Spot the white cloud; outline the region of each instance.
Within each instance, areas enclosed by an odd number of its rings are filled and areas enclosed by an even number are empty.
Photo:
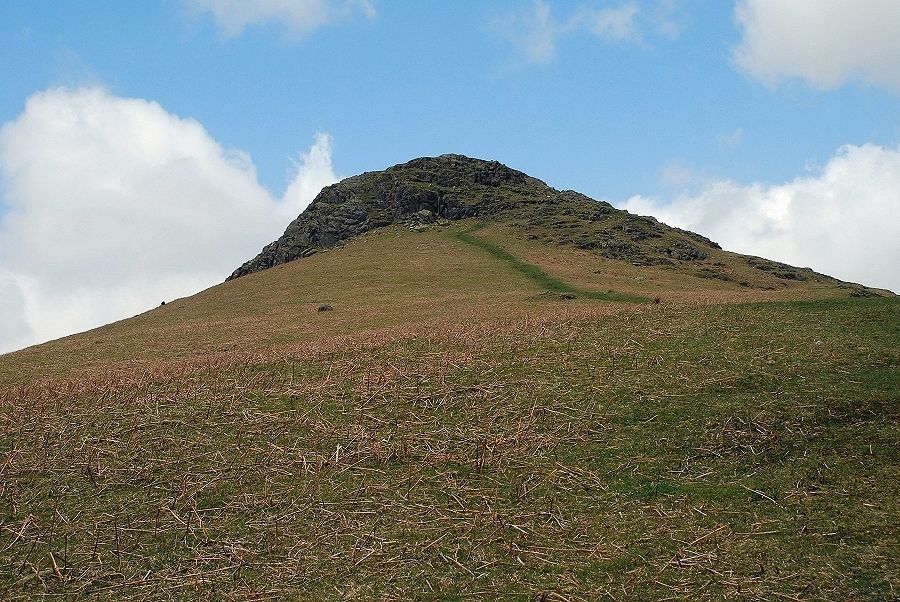
[[[653,30],[659,35],[671,39],[675,39],[680,35],[687,25],[689,18],[681,9],[681,0],[659,0],[649,12],[648,17]]]
[[[786,2],[782,0],[738,0],[734,15],[743,32],[743,38],[734,51],[734,62],[755,78],[769,85],[773,85],[798,77],[819,88],[832,89],[854,79],[887,88],[900,94],[900,3],[896,0],[827,0]]]
[[[639,8],[637,2],[631,1],[616,7],[610,7],[598,9],[594,8],[583,9],[572,17],[568,24],[569,28],[576,29],[583,28],[594,35],[605,40],[616,41],[639,40],[640,36],[636,22],[639,12]]]
[[[360,14],[368,18],[375,17],[375,8],[372,0],[186,0],[189,7],[196,11],[210,13],[223,34],[227,36],[236,36],[249,26],[273,22],[281,23],[291,35],[301,37],[325,25]]]
[[[555,57],[557,40],[563,33],[562,25],[553,18],[549,4],[542,0],[534,0],[530,10],[519,13],[509,13],[497,20],[497,25],[503,35],[509,39],[526,58],[537,63],[548,63]]]
[[[558,44],[564,38],[583,34],[590,35],[609,43],[627,42],[641,44],[652,34],[672,38],[679,34],[683,26],[676,0],[659,0],[642,3],[632,0],[599,8],[590,4],[583,4],[561,19],[554,15],[552,4],[546,0],[533,0],[526,9],[507,13],[496,18],[494,24],[497,31],[514,45],[527,60],[536,63],[549,63],[555,58]]]
[[[26,314],[24,294],[16,279],[10,275],[0,272],[0,353],[6,352],[23,347],[31,341],[33,336]]]
[[[313,145],[308,152],[300,154],[299,159],[295,162],[291,180],[283,196],[278,222],[284,225],[295,218],[306,207],[322,188],[335,182],[336,178],[332,168],[331,158],[333,149],[333,144],[330,136],[320,132],[316,137]]]
[[[189,294],[223,280],[232,270],[281,233],[286,224],[304,208],[323,185],[336,181],[330,161],[331,140],[320,134],[308,154],[302,155],[283,199],[276,199],[258,183],[255,168],[247,154],[223,149],[198,122],[170,114],[158,104],[140,99],[118,97],[98,88],[48,90],[30,97],[21,116],[0,128],[0,177],[6,210],[0,213],[0,286],[7,304],[23,307],[18,318],[0,321],[0,348],[11,349],[10,341],[38,342],[76,332],[149,309],[161,301]]]
[[[780,185],[744,184],[727,181],[710,182],[699,194],[682,196],[668,202],[639,196],[627,200],[621,207],[635,213],[652,215],[666,223],[698,232],[717,241],[726,249],[765,257],[813,269],[843,279],[900,292],[900,221],[896,217],[900,212],[900,149],[868,145],[842,147],[820,171]]]

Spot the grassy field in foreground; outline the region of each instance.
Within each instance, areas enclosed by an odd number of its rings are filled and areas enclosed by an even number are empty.
[[[724,305],[646,305],[611,313],[604,304],[536,304],[524,313],[449,321],[441,330],[415,322],[357,332],[346,339],[299,340],[276,348],[137,365],[132,371],[2,389],[0,400],[0,599],[12,600],[50,594],[65,599],[473,599],[574,600],[621,599],[894,600],[900,591],[900,422],[900,304],[893,298]]]

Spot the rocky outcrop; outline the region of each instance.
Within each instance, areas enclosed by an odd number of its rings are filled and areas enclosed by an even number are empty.
[[[652,218],[633,215],[573,191],[558,191],[539,180],[494,161],[475,159],[459,155],[444,155],[437,157],[416,159],[380,172],[364,173],[323,189],[306,210],[291,223],[279,239],[265,246],[259,255],[233,271],[232,279],[315,254],[371,230],[393,224],[405,224],[416,229],[468,218],[504,221],[520,230],[528,238],[590,250],[606,257],[643,265],[702,260],[718,245],[699,235],[669,227]]]
[[[439,220],[458,220],[473,217],[493,217],[515,206],[514,198],[531,197],[549,188],[542,182],[494,161],[484,161],[457,155],[444,155],[434,158],[422,158],[378,172],[365,173],[324,188],[305,211],[290,224],[282,237],[263,248],[259,255],[235,270],[230,279],[305,257],[376,228],[397,223],[432,223]]]

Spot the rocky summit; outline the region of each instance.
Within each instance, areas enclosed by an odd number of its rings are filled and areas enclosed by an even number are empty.
[[[593,250],[605,257],[646,265],[706,259],[710,249],[719,249],[719,245],[700,235],[669,227],[650,217],[637,216],[573,191],[558,191],[536,178],[496,162],[448,154],[436,157],[416,159],[378,172],[364,173],[323,189],[306,210],[293,221],[280,238],[264,247],[258,256],[242,265],[231,275],[232,279],[311,255],[373,229],[395,224],[404,224],[417,228],[470,218],[505,222],[516,227],[528,238]]]
[[[393,225],[419,230],[448,227],[460,220],[473,219],[475,228],[490,224],[506,226],[519,238],[547,245],[574,248],[634,266],[662,266],[696,278],[729,282],[744,287],[771,290],[792,282],[809,282],[846,289],[851,296],[877,296],[885,293],[801,268],[757,257],[729,253],[705,236],[666,225],[652,217],[635,215],[575,191],[554,189],[538,179],[497,162],[452,154],[424,157],[377,172],[364,173],[324,188],[311,203],[287,228],[283,235],[233,272],[228,281],[331,249],[369,231]],[[740,276],[741,269],[734,270],[735,262],[768,280],[762,283]]]

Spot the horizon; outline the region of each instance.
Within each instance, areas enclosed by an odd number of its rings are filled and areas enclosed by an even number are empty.
[[[708,6],[680,0],[518,1],[498,5],[408,6],[374,0],[309,0],[283,1],[170,0],[123,7],[117,2],[97,2],[85,7],[48,2],[4,3],[0,39],[0,256],[0,354],[111,322],[215,285],[280,234],[326,184],[421,157],[450,153],[495,160],[543,181],[709,237],[727,250],[765,257],[874,287],[900,290],[900,224],[890,217],[900,208],[900,45],[900,5],[889,0],[835,1],[826,10],[801,2],[790,13],[771,0],[741,0]]]

